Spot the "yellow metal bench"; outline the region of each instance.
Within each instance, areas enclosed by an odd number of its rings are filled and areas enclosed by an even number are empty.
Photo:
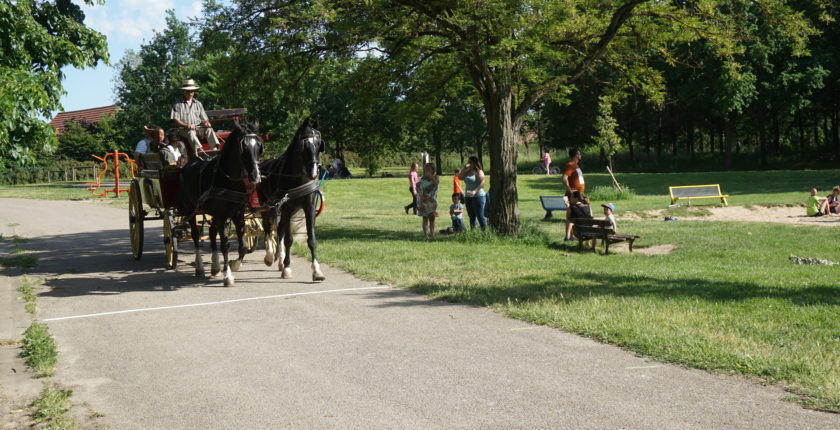
[[[723,205],[728,206],[727,198],[730,196],[721,194],[719,183],[711,185],[678,186],[673,186],[669,187],[669,192],[671,200],[671,204],[675,204],[679,199],[687,199],[690,205],[691,199],[710,198],[720,198]]]

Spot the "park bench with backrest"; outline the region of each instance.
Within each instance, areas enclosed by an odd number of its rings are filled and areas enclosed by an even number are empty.
[[[710,185],[680,186],[673,186],[669,187],[669,192],[671,200],[671,204],[675,204],[679,199],[687,199],[690,205],[691,199],[710,198],[720,198],[723,205],[728,206],[727,198],[730,196],[721,194],[719,183]]]
[[[596,241],[602,240],[605,247],[605,254],[609,254],[609,248],[611,244],[623,242],[628,242],[630,252],[632,252],[634,241],[641,236],[634,235],[617,234],[609,221],[584,218],[576,218],[572,220],[574,227],[573,234],[578,240],[581,249],[584,241],[593,241],[593,251],[597,252]]]
[[[546,212],[544,219],[548,219],[552,218],[552,211],[558,210],[559,211],[567,211],[567,198],[564,196],[540,196],[540,200],[543,208]]]

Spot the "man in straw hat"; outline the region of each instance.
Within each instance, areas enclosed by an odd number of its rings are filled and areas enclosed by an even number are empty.
[[[193,148],[196,155],[204,153],[199,140],[199,136],[203,137],[207,142],[211,150],[218,148],[218,140],[211,126],[202,104],[194,98],[195,91],[199,88],[192,79],[185,79],[180,89],[183,95],[183,100],[174,103],[172,106],[170,117],[178,128],[177,135],[187,140]]]

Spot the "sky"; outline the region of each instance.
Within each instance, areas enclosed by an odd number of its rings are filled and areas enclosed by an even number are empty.
[[[104,5],[86,6],[82,0],[72,0],[82,8],[86,14],[85,25],[107,36],[111,64],[116,65],[128,49],[138,50],[141,44],[150,40],[156,31],[162,31],[165,26],[165,11],[173,8],[177,17],[182,20],[201,15],[202,5],[201,0],[106,0]],[[67,67],[63,69],[65,76],[63,83],[66,93],[60,100],[64,111],[71,111],[111,105],[114,104],[113,82],[115,75],[115,68],[100,64],[97,68],[78,69]]]

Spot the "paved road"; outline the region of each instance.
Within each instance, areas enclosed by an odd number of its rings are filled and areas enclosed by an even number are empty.
[[[164,271],[159,225],[150,225],[146,235],[147,251],[142,261],[133,261],[128,248],[126,211],[78,202],[41,202],[0,199],[0,233],[32,237],[27,247],[39,255],[38,275],[48,279],[39,297],[39,318],[48,322],[61,350],[56,380],[73,389],[75,402],[104,415],[98,422],[118,429],[345,428],[699,428],[840,428],[840,416],[802,409],[798,405],[780,400],[787,393],[739,378],[715,375],[644,360],[624,351],[554,329],[526,324],[480,308],[432,301],[401,289],[361,281],[325,266],[326,283],[308,283],[308,264],[295,259],[296,280],[282,280],[254,254],[243,266],[234,288],[223,288],[221,279],[196,279],[184,263],[182,272]]]

